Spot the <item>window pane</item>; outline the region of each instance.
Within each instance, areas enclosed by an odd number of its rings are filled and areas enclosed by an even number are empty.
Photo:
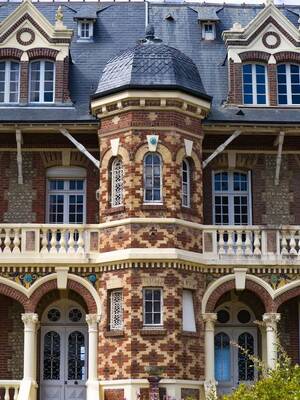
[[[231,373],[230,358],[231,358],[230,351],[230,340],[227,334],[221,332],[215,336],[215,379],[220,382],[225,381],[229,381]]]

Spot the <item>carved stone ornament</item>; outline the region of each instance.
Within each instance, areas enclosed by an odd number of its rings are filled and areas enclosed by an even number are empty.
[[[265,47],[270,48],[268,49],[273,49],[277,48],[280,44],[281,43],[281,39],[277,32],[273,32],[269,31],[271,32],[266,32],[263,36],[262,41]]]
[[[16,38],[19,44],[26,46],[30,45],[34,42],[35,38],[35,34],[33,30],[29,28],[23,28],[17,31]]]

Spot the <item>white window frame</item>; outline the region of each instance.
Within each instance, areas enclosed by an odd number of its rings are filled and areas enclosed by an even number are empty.
[[[157,152],[150,152],[146,153],[143,159],[143,180],[144,178],[143,186],[144,196],[143,200],[145,204],[163,204],[163,176],[162,178],[163,170],[163,160],[161,155]],[[146,191],[148,188],[146,185],[146,165],[145,160],[148,155],[156,155],[159,157],[160,161],[160,199],[156,200],[150,199],[152,200],[147,200],[146,197]],[[152,168],[152,195],[154,190],[153,181],[154,181],[153,166]]]
[[[0,104],[17,104],[19,103],[20,93],[20,64],[18,61],[12,60],[2,60],[0,61],[5,63],[5,69],[4,76],[5,74],[4,81],[4,102],[0,102]],[[10,101],[10,92],[11,94],[10,88],[11,78],[10,80],[11,67],[11,63],[15,63],[18,64],[18,91],[17,89],[18,96],[17,101],[13,102]]]
[[[34,60],[30,63],[29,74],[29,102],[33,104],[51,104],[55,103],[55,93],[56,89],[55,85],[56,81],[56,66],[54,61],[53,60],[45,59],[42,59],[38,60]],[[45,63],[50,61],[53,65],[53,99],[50,103],[50,101],[44,101],[45,89]],[[36,62],[40,62],[40,70],[39,91],[39,101],[32,101],[31,98],[31,88],[32,84],[31,73],[32,64]]]
[[[123,326],[124,322],[123,317],[123,290],[121,289],[113,289],[115,290],[111,290],[109,295],[110,297],[109,302],[110,300],[110,322],[109,326],[110,330],[123,330]],[[121,322],[119,325],[115,324],[113,321],[114,308],[113,305],[113,297],[116,293],[120,293],[121,295],[121,310],[119,318],[120,318]]]
[[[81,40],[91,40],[93,37],[93,21],[87,20],[88,19],[78,20],[78,29],[77,34],[78,32],[78,38]],[[82,36],[82,28],[83,24],[87,24],[89,29],[89,36]]]
[[[112,161],[111,166],[111,207],[119,207],[123,205],[124,199],[124,167],[123,160],[119,157],[117,157]],[[116,173],[115,169],[118,163],[121,163],[121,168],[119,168],[119,174],[123,174],[122,175],[120,182],[119,183],[116,179]],[[117,198],[117,190],[116,190],[120,185],[120,200],[118,203]]]
[[[228,212],[229,218],[229,222],[225,225],[230,226],[234,225],[238,226],[240,225],[234,224],[234,202],[233,200],[234,196],[243,195],[247,195],[248,199],[248,221],[247,226],[252,224],[252,198],[251,175],[251,171],[231,170],[217,170],[212,172],[212,193],[213,199],[212,203],[213,211],[213,224],[217,226],[215,219],[215,196],[224,196],[228,196],[229,202],[228,200],[229,214]],[[247,193],[243,192],[233,191],[233,175],[235,172],[240,173],[247,174],[248,184],[248,188]],[[215,174],[225,172],[229,174],[228,185],[229,191],[215,191]]]
[[[279,103],[279,96],[280,94],[278,90],[279,85],[278,78],[277,81],[277,96],[278,106],[296,106],[300,104],[300,103],[293,103],[292,100],[292,91],[291,72],[291,65],[297,65],[299,68],[299,77],[300,75],[300,65],[296,63],[280,63],[276,66],[283,65],[287,66],[286,67],[286,82],[287,94],[286,92],[287,100],[287,104],[283,104]],[[278,72],[276,70],[276,77],[278,76]]]
[[[202,23],[202,39],[205,40],[209,41],[211,40],[215,40],[216,36],[216,29],[215,24],[216,23],[207,21],[207,22]],[[205,31],[206,26],[208,26],[211,25],[212,27],[212,33],[210,34]]]
[[[191,207],[191,170],[190,161],[186,158],[185,157],[182,161],[181,173],[182,193],[182,207],[189,208]],[[187,182],[184,182],[183,177],[183,166],[185,163],[187,170],[186,168],[187,178]],[[187,187],[187,193],[185,197],[184,195],[184,185],[188,186]],[[184,200],[186,196],[186,204],[185,204]]]
[[[256,63],[246,62],[242,64],[242,82],[243,94],[242,92],[243,100],[243,104],[246,106],[250,106],[265,107],[269,105],[269,95],[268,80],[268,76],[267,67],[265,64],[261,63]],[[257,99],[257,88],[256,65],[263,66],[265,71],[265,92],[266,102],[263,104],[258,104]],[[243,67],[245,65],[251,65],[252,87],[252,91],[251,96],[252,94],[253,102],[251,103],[245,103],[244,100],[244,95],[248,95],[244,93],[244,81],[243,76],[244,78]]]
[[[54,191],[50,190],[50,182],[54,180],[70,181],[71,180],[83,180],[83,190],[79,193],[83,195],[83,220],[82,224],[86,224],[86,205],[87,201],[86,196],[86,178],[82,177],[65,177],[57,176],[59,177],[51,176],[47,176],[47,189],[46,193],[47,199],[46,201],[47,213],[46,212],[47,223],[50,223],[50,195],[54,194],[57,195],[64,195],[64,208],[63,212],[64,218],[63,216],[64,221],[57,224],[68,224],[81,225],[81,223],[70,223],[68,219],[69,219],[69,196],[73,194],[78,194],[77,190],[66,190],[68,189]]]
[[[144,287],[143,290],[143,326],[148,327],[160,327],[160,329],[163,325],[163,289],[159,287]],[[146,323],[146,298],[145,294],[147,290],[156,290],[160,291],[160,314],[161,318],[160,319],[160,323],[158,324],[150,323],[152,324]],[[152,312],[152,316],[154,314],[153,310]]]

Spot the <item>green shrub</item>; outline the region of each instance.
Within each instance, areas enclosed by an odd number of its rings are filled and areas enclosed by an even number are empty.
[[[291,361],[284,351],[280,347],[278,360],[275,370],[261,371],[265,376],[252,385],[241,385],[230,395],[223,396],[221,400],[300,400],[300,369],[299,365],[292,365]]]

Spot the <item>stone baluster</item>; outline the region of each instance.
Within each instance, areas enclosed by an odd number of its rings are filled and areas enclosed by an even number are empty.
[[[57,241],[56,237],[57,233],[57,229],[56,228],[52,228],[51,231],[50,249],[50,254],[57,254]]]
[[[71,255],[75,254],[75,250],[74,245],[75,245],[74,234],[74,229],[69,229],[69,233],[68,248],[68,254]]]
[[[234,233],[235,235],[234,231],[228,231],[228,239],[227,244],[228,248],[227,249],[227,254],[230,255],[234,255],[234,247],[233,249],[234,241]]]
[[[78,228],[78,235],[77,246],[78,246],[77,250],[77,254],[79,255],[83,255],[84,253],[84,245],[83,234],[83,230],[80,228]]]
[[[61,236],[58,244],[59,246],[59,255],[66,255],[66,241],[65,237],[66,233],[65,229],[61,229],[60,232],[61,232]]]
[[[237,231],[237,235],[236,248],[236,255],[240,256],[241,255],[243,254],[243,249],[242,244],[243,246],[242,237],[242,231]]]
[[[259,231],[255,231],[254,234],[254,255],[256,256],[260,256],[261,254],[260,237],[260,233]]]
[[[11,229],[7,228],[9,229],[5,229],[5,236],[4,243],[5,247],[3,251],[3,253],[8,254],[12,253],[11,252],[10,246],[11,244],[10,233]]]
[[[218,241],[219,252],[218,250],[219,255],[223,255],[225,254],[224,243],[224,231],[222,230],[220,230],[218,231],[219,235],[219,243]]]
[[[280,314],[278,313],[265,313],[263,316],[263,321],[265,324],[266,331],[267,353],[267,367],[271,369],[274,369],[276,365],[277,357],[277,324],[280,320]]]
[[[287,248],[287,243],[286,232],[282,230],[281,233],[281,255],[285,256],[289,254]]]
[[[251,231],[246,231],[245,249],[245,254],[246,256],[250,256],[253,255],[252,249],[251,236]]]
[[[14,391],[14,395],[13,400],[17,400],[18,398],[18,394],[19,392],[18,387],[15,387]]]
[[[295,235],[296,232],[294,231],[290,231],[290,249],[289,254],[292,256],[297,256],[296,244]]]
[[[9,390],[9,386],[8,388],[6,385],[5,390],[4,400],[10,400]]]
[[[42,234],[41,239],[41,254],[47,254],[48,252],[48,247],[47,249],[48,244],[47,235],[48,229],[43,229],[45,228],[41,229],[41,236]]]
[[[20,245],[21,243],[19,235],[19,229],[17,228],[15,228],[14,231],[13,247],[13,251],[11,251],[15,254],[19,254],[20,252]]]

